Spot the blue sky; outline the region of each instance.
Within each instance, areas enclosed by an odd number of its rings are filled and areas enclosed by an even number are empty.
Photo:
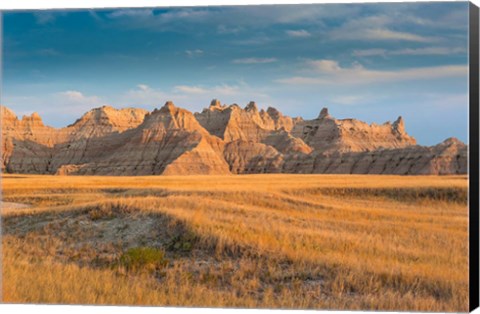
[[[57,127],[68,125],[91,108],[108,105],[118,108],[132,106],[150,110],[160,107],[168,100],[193,112],[200,111],[215,97],[227,104],[236,103],[243,105],[254,99],[260,107],[274,106],[285,114],[311,119],[317,117],[322,107],[328,107],[332,115],[338,118],[356,118],[369,122],[381,123],[395,120],[400,114],[405,118],[407,131],[423,145],[435,144],[452,135],[467,142],[468,125],[468,2],[446,3],[338,4],[243,6],[139,9],[3,12],[3,93],[1,102],[20,115],[38,112],[47,124]]]

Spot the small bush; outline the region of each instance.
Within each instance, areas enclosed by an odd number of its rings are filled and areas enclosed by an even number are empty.
[[[99,204],[92,208],[87,208],[87,212],[91,220],[95,221],[96,220],[104,219],[109,220],[107,219],[112,219],[121,215],[131,214],[133,212],[138,210],[128,204],[120,202],[109,202],[105,203]]]
[[[184,252],[189,252],[192,250],[195,243],[198,240],[196,235],[191,232],[187,231],[179,235],[177,235],[171,238],[171,239],[167,245],[167,249],[171,251]]]
[[[160,249],[148,247],[135,247],[137,248],[132,248],[126,251],[120,258],[119,264],[124,267],[128,271],[139,271],[154,272],[159,271],[166,267],[169,261],[165,257],[165,252]]]
[[[114,213],[110,207],[108,206],[103,205],[96,207],[89,210],[88,213],[89,218],[94,221],[102,219],[112,219],[115,217]]]

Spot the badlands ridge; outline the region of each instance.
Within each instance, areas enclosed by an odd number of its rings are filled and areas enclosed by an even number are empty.
[[[2,132],[2,172],[11,173],[79,175],[161,175],[277,173],[378,174],[467,174],[467,146],[456,138],[450,138],[437,145],[429,147],[417,145],[415,139],[407,134],[401,116],[393,123],[387,122],[381,125],[369,124],[353,119],[334,119],[324,107],[316,119],[307,120],[285,116],[274,108],[258,110],[257,105],[251,101],[244,109],[235,104],[229,106],[223,105],[217,100],[213,100],[209,107],[200,112],[194,114],[169,102],[152,112],[135,108],[117,109],[106,106],[89,111],[74,123],[66,127],[58,129],[44,125],[39,115],[35,113],[20,119],[8,108],[1,106]]]

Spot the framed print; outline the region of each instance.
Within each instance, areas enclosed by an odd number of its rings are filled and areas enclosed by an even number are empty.
[[[469,2],[409,2],[401,3],[359,3],[24,10],[2,10],[1,183],[2,303],[197,307],[432,312],[467,312],[479,307],[479,186],[479,118],[478,7]]]

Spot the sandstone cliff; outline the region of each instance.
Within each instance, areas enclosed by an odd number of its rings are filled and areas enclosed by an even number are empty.
[[[75,174],[128,175],[177,174],[224,174],[229,173],[228,165],[222,157],[223,147],[223,142],[211,135],[204,129],[200,125],[189,111],[175,107],[173,103],[168,102],[159,110],[155,110],[146,116],[142,124],[135,128],[119,134],[98,139],[99,145],[106,140],[109,149],[99,152],[87,160],[81,167],[69,173]]]
[[[296,124],[291,133],[295,137],[299,138],[316,150],[324,152],[352,152],[369,151],[388,148],[401,148],[417,144],[416,140],[408,135],[405,131],[403,118],[399,117],[392,125],[389,121],[381,125],[373,124],[370,125],[364,122],[353,119],[343,119],[339,120],[330,116],[327,109],[323,108],[318,118],[313,120],[302,121]]]
[[[21,120],[8,108],[0,105],[2,126],[2,171],[17,173],[55,173],[58,167],[67,164],[74,164],[81,163],[85,156],[97,154],[98,150],[104,150],[110,146],[94,145],[97,144],[92,139],[111,135],[138,126],[147,112],[146,110],[129,108],[119,110],[109,107],[96,108],[88,112],[73,124],[65,128],[57,129],[44,125],[38,114],[34,113],[30,116],[24,116]]]
[[[266,110],[259,111],[255,102],[251,102],[243,109],[235,104],[229,106],[221,105],[218,100],[213,100],[209,108],[195,114],[196,118],[199,122],[209,133],[218,137],[226,142],[243,141],[259,143],[263,143],[273,147],[282,152],[291,151],[310,152],[311,148],[302,141],[302,139],[292,137],[289,132],[291,131],[294,125],[294,119],[282,115],[279,111],[271,107]]]
[[[193,114],[168,102],[161,108],[149,113],[145,110],[131,108],[117,109],[108,106],[92,109],[71,125],[58,129],[44,125],[39,115],[35,113],[20,119],[8,108],[1,106],[2,136],[1,145],[2,171],[12,173],[112,175],[155,175],[281,173],[423,174],[456,174],[467,173],[467,146],[457,139],[451,138],[437,145],[430,147],[416,145],[415,139],[406,133],[404,122],[400,116],[394,123],[369,124],[353,119],[334,119],[324,107],[317,119],[305,120],[286,116],[271,106],[265,111],[252,102],[243,108],[237,105],[223,105],[217,100],[213,100],[209,107],[198,113]]]

